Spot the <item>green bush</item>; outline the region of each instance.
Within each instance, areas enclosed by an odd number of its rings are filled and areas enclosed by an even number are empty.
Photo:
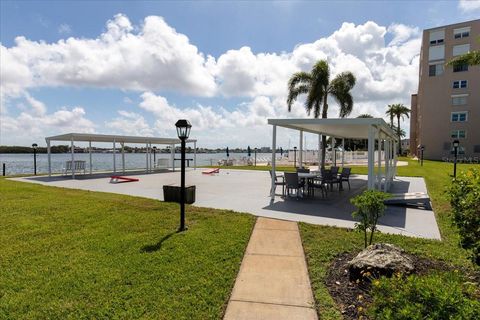
[[[373,319],[391,320],[442,319],[457,319],[459,320],[480,319],[480,302],[476,296],[478,288],[474,284],[467,282],[456,272],[444,272],[440,273],[435,273],[423,276],[412,275],[406,278],[401,277],[383,278],[372,281],[373,293],[373,301],[368,310],[369,316]]]
[[[364,242],[365,248],[373,243],[373,237],[379,217],[382,216],[385,209],[385,206],[383,202],[389,195],[383,192],[372,190],[368,190],[351,199],[351,203],[356,206],[358,210],[352,213],[352,217],[359,219],[359,222],[355,225],[357,229],[364,233]],[[370,236],[368,238],[368,232],[370,232]]]
[[[461,173],[458,178],[453,180],[451,186],[448,191],[450,198],[450,202],[452,209],[454,224],[458,227],[461,240],[461,246],[466,249],[471,251],[471,257],[474,263],[480,266],[480,172],[475,169]]]

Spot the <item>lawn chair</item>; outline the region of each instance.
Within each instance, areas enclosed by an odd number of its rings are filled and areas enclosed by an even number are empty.
[[[295,173],[285,172],[285,176],[286,190],[287,196],[290,196],[290,192],[292,189],[296,190],[296,196],[298,199],[300,191],[300,190],[304,189],[302,185],[299,181],[298,173]]]
[[[336,178],[338,174],[339,170],[339,167],[335,166],[332,166],[330,169],[331,172],[333,177]]]
[[[274,182],[275,190],[272,191],[275,192],[277,186],[281,185],[282,187],[282,196],[285,196],[285,186],[286,184],[285,179],[283,175],[275,175]],[[270,175],[271,179],[273,174],[272,172],[273,171],[269,170]]]
[[[320,177],[318,178],[313,179],[313,182],[312,186],[314,190],[316,189],[320,189],[322,193],[322,198],[326,198],[327,196],[327,189],[328,183],[327,185],[322,177]],[[315,192],[314,193],[315,195]]]
[[[343,183],[345,180],[348,184],[349,188],[350,191],[351,189],[349,179],[351,172],[351,168],[343,168],[342,172],[341,173],[338,178],[339,183],[340,185],[340,189],[343,190]]]
[[[337,179],[335,175],[333,174],[332,170],[322,170],[321,180],[324,185],[330,186],[330,189],[333,190],[333,184],[336,183]]]

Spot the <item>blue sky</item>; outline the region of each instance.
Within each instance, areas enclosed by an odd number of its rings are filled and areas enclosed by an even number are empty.
[[[415,91],[418,72],[419,41],[422,29],[478,18],[480,9],[478,1],[319,1],[298,2],[234,1],[8,1],[1,0],[0,5],[0,39],[2,47],[2,111],[0,144],[31,144],[32,139],[40,141],[47,135],[73,131],[170,136],[175,134],[171,122],[175,116],[191,117],[200,146],[242,146],[254,140],[261,146],[270,144],[269,129],[265,122],[267,117],[305,116],[300,101],[291,115],[285,112],[286,83],[292,72],[308,69],[319,57],[328,59],[334,74],[349,68],[357,75],[358,84],[354,96],[356,103],[354,115],[366,112],[383,117],[385,104],[399,102],[409,104],[410,94]],[[286,148],[288,141],[297,139],[290,132],[281,132],[280,143]],[[332,106],[330,117],[335,117],[335,106]]]

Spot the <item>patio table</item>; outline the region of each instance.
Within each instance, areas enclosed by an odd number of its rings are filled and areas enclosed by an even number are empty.
[[[320,176],[320,174],[315,172],[305,173],[299,172],[298,174],[298,178],[303,180],[307,180],[307,182],[305,185],[307,186],[307,190],[309,195],[313,194],[313,182],[312,180]]]

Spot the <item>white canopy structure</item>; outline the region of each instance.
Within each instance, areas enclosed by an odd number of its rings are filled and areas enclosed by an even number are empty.
[[[342,139],[342,145],[344,145],[344,139],[368,139],[368,189],[375,189],[387,191],[396,174],[396,152],[398,145],[398,137],[382,118],[320,119],[303,119],[268,119],[268,124],[273,125],[272,148],[272,192],[271,196],[273,201],[275,194],[275,172],[276,134],[277,126],[300,131],[299,146],[299,163],[302,164],[303,144],[303,132],[318,134],[318,146],[320,151],[321,147],[322,135],[333,137],[333,145],[336,139]],[[375,175],[375,140],[377,140],[377,164],[378,168]],[[385,166],[382,171],[382,146],[383,144]],[[321,163],[321,154],[319,151],[319,157],[318,162]]]
[[[77,142],[89,142],[89,173],[92,174],[92,142],[104,142],[113,144],[113,172],[117,173],[116,164],[116,143],[119,143],[121,147],[122,161],[122,172],[125,172],[125,160],[124,147],[125,143],[136,144],[145,144],[146,148],[146,173],[152,172],[154,164],[152,164],[151,154],[152,144],[163,145],[170,145],[171,155],[171,167],[174,168],[175,154],[175,145],[180,144],[181,140],[177,138],[144,137],[138,136],[105,135],[104,134],[74,133],[69,133],[60,135],[48,137],[45,138],[47,146],[48,160],[48,168],[49,176],[51,176],[51,141],[68,141],[71,145],[71,158],[72,164],[75,162],[74,143]],[[189,139],[185,142],[194,144],[194,168],[196,168],[196,144],[197,140]],[[72,167],[72,178],[75,178],[75,170],[73,164]]]

